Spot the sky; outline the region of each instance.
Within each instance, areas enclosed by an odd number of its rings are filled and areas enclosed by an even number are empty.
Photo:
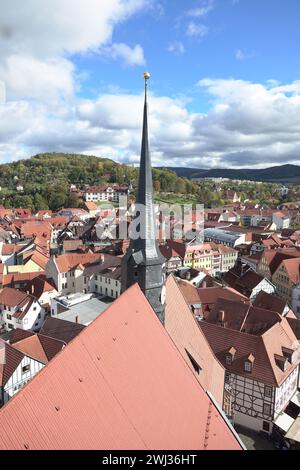
[[[13,161],[42,152],[62,151],[95,155],[138,165],[141,141],[143,94],[143,71],[151,72],[149,86],[149,112],[150,142],[153,165],[204,168],[260,168],[289,163],[300,164],[300,0],[42,0],[0,0],[0,163]]]

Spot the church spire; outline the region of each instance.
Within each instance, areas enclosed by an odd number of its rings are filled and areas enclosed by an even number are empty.
[[[154,213],[152,173],[148,136],[148,105],[147,101],[148,81],[150,77],[150,73],[144,72],[145,90],[142,141],[137,199],[136,201],[138,210],[134,220],[139,225],[139,236],[131,239],[129,248],[123,259],[122,266],[122,292],[136,282],[138,282],[161,322],[164,323],[164,278],[163,267],[165,260],[160,252],[156,236],[156,226]]]

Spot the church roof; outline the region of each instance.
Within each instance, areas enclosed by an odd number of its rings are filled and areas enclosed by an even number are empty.
[[[221,414],[195,378],[183,358],[156,316],[139,287],[135,284],[121,296],[100,316],[77,336],[16,395],[0,410],[0,449],[178,449],[224,449],[241,450],[241,444],[225,418]]]

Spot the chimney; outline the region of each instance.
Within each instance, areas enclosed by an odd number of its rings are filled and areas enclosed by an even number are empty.
[[[75,322],[78,323],[79,323],[79,319],[78,314],[75,318]]]

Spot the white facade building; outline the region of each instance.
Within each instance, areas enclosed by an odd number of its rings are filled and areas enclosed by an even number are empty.
[[[45,311],[44,309],[36,298],[23,292],[19,291],[20,290],[5,287],[0,294],[0,326],[2,331],[10,331],[14,329],[19,328],[26,330],[31,330],[38,331],[41,327],[45,318]]]
[[[129,186],[109,185],[111,186],[101,186],[91,187],[86,190],[85,196],[85,200],[88,202],[107,201],[118,202],[121,195],[122,196],[127,196],[129,193]]]

